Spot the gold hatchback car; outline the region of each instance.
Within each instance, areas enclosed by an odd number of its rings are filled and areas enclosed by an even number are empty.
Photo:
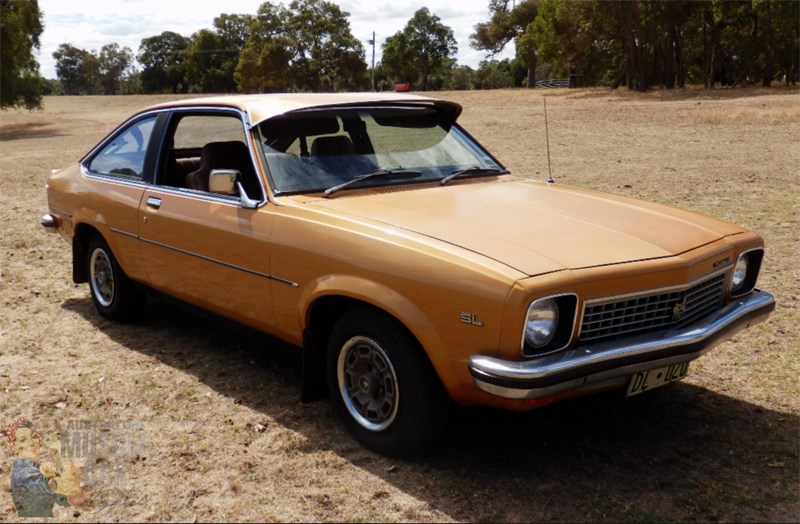
[[[47,183],[49,210],[41,225],[62,235],[72,246],[74,282],[86,282],[100,315],[125,320],[138,313],[148,293],[159,294],[265,332],[303,349],[303,401],[330,396],[345,425],[362,445],[386,455],[408,455],[430,444],[444,428],[451,402],[523,411],[566,398],[617,388],[632,396],[685,377],[689,362],[746,327],[764,320],[775,307],[773,296],[755,287],[763,256],[763,240],[756,234],[722,221],[662,205],[515,176],[456,123],[462,107],[452,102],[404,94],[286,94],[220,97],[177,101],[150,107],[131,117],[73,166],[53,174]]]

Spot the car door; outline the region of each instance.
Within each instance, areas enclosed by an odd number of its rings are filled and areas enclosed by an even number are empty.
[[[86,192],[85,208],[91,211],[91,224],[99,230],[109,245],[126,274],[131,278],[142,281],[145,277],[145,269],[140,258],[140,246],[137,240],[139,207],[148,181],[152,179],[155,161],[154,151],[163,121],[163,116],[156,114],[147,114],[135,118],[123,125],[105,140],[80,163],[91,189]]]
[[[203,308],[258,328],[266,328],[273,316],[270,288],[269,245],[273,216],[266,202],[264,190],[249,151],[246,132],[240,115],[236,112],[204,111],[180,111],[172,116],[168,125],[155,182],[145,192],[139,209],[139,234],[149,282],[156,289]],[[203,162],[214,163],[214,168],[242,171],[242,181],[250,198],[261,202],[255,209],[244,209],[239,196],[213,193],[206,188],[192,188],[187,180],[203,174],[207,177],[210,170]],[[237,143],[236,154],[230,154],[228,158],[213,160],[205,156],[212,148],[208,144]]]

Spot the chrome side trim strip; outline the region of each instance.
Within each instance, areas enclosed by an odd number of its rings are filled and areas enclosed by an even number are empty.
[[[53,206],[48,206],[51,211],[67,218],[71,218],[72,214],[68,212]]]
[[[127,186],[141,188],[146,188],[150,187],[147,183],[142,180],[138,180],[116,176],[100,174],[91,172],[83,165],[81,165],[82,174],[88,179],[92,179],[106,182],[117,183]]]
[[[531,399],[579,388],[586,388],[601,381],[628,376],[635,371],[658,367],[662,362],[671,363],[695,359],[740,331],[765,320],[775,307],[775,298],[765,291],[756,291],[735,301],[690,325],[663,333],[643,336],[621,342],[613,341],[586,346],[526,361],[510,361],[482,355],[470,357],[468,367],[477,388],[502,397],[516,399]]]
[[[167,244],[137,236],[141,241],[190,256],[203,260],[241,271],[264,278],[277,281],[295,287],[299,287],[298,283],[272,275],[264,273],[251,269],[213,258]]]
[[[122,230],[114,228],[110,228],[110,232],[111,231],[115,233],[130,237],[135,239],[139,239],[138,235]]]
[[[230,196],[205,192],[197,190],[160,185],[149,186],[152,191],[160,193],[172,194],[204,201],[231,205],[237,207],[241,207],[241,198],[234,196]],[[260,207],[267,203],[266,199],[258,200]]]

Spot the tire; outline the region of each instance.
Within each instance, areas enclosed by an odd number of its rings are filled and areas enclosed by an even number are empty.
[[[145,300],[145,293],[132,281],[124,273],[106,242],[99,236],[95,236],[89,241],[86,259],[90,293],[95,306],[102,316],[114,320],[123,321],[132,319],[141,311]]]
[[[334,327],[328,344],[327,361],[328,382],[331,398],[337,413],[349,431],[362,446],[380,454],[395,457],[408,457],[432,445],[446,427],[450,403],[435,371],[416,339],[397,320],[370,308],[364,307],[347,311]]]

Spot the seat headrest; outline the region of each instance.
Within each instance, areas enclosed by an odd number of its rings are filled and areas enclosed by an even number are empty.
[[[355,149],[349,137],[342,135],[338,136],[334,136],[320,137],[315,139],[312,144],[311,151],[311,156],[330,156],[355,155]]]
[[[208,180],[211,170],[218,169],[233,169],[238,170],[245,176],[252,171],[247,146],[241,141],[228,141],[226,142],[213,142],[205,144],[202,149],[199,168],[186,176],[186,186],[193,189],[208,191]]]

